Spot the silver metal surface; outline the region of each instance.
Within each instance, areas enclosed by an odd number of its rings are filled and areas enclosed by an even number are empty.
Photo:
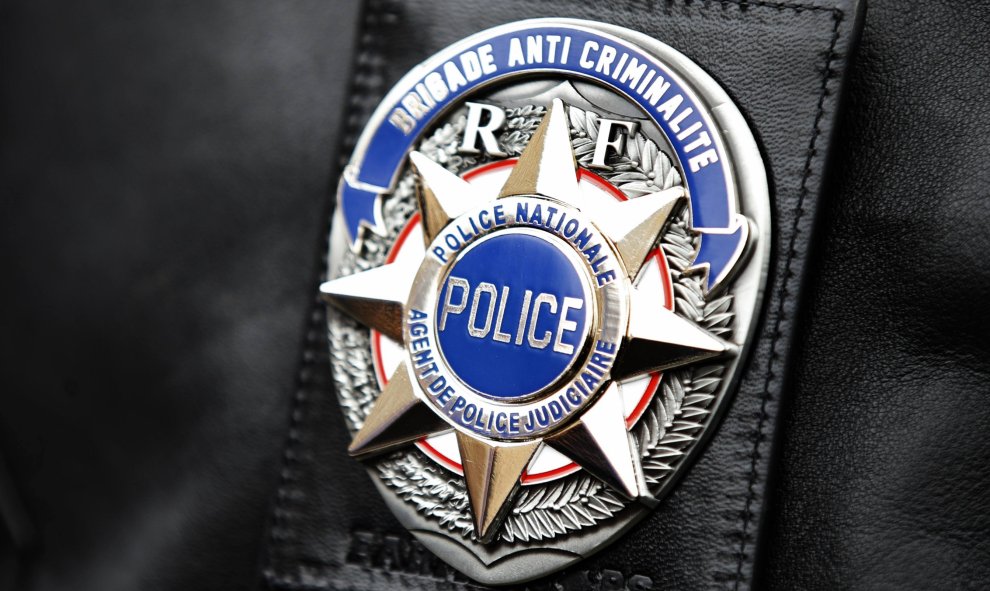
[[[472,103],[501,106],[506,117],[478,140],[487,150],[466,150],[465,130],[475,134],[479,119],[469,123],[469,108],[460,103],[436,118],[378,205],[379,231],[365,232],[352,248],[347,242],[340,210],[335,217],[330,258],[331,281],[320,289],[341,312],[330,314],[329,335],[338,395],[362,457],[397,448],[400,452],[373,460],[368,469],[394,514],[433,552],[473,579],[490,584],[520,583],[565,567],[597,551],[643,516],[669,492],[711,434],[747,352],[768,263],[770,221],[766,176],[752,134],[724,91],[691,60],[660,42],[620,27],[563,19],[545,19],[496,28],[507,32],[537,23],[597,31],[646,50],[679,76],[713,123],[714,141],[732,166],[727,185],[735,196],[734,214],[748,233],[749,246],[710,292],[705,286],[705,270],[692,266],[699,242],[691,228],[680,164],[659,128],[624,96],[576,77],[548,71],[546,80],[504,78],[471,99]],[[428,385],[411,366],[416,353],[410,348],[399,370],[409,373],[383,387],[382,351],[389,340],[402,344],[409,329],[408,309],[435,310],[441,284],[460,253],[445,261],[429,256],[444,228],[498,198],[507,205],[549,199],[597,231],[622,267],[621,277],[584,301],[595,302],[588,330],[600,340],[621,343],[622,352],[605,385],[559,422],[519,437],[474,431],[431,396]],[[421,439],[414,447],[395,447],[418,436],[455,430],[464,480]],[[655,264],[669,270],[672,300],[659,309],[642,282],[659,236],[660,251]],[[522,156],[498,189],[458,178],[486,164]],[[626,200],[618,202],[592,198],[580,188],[574,167],[591,168]],[[530,483],[525,478],[549,448],[582,466]],[[661,371],[655,393],[630,415],[622,394],[641,374]],[[407,238],[416,211],[426,253],[417,263],[396,253],[395,242]],[[478,397],[478,403],[524,411],[567,387],[566,378],[524,400],[511,404]],[[605,126],[625,129],[627,137],[598,141],[602,120],[636,121]],[[573,375],[591,361],[590,336],[564,374]],[[407,418],[428,408],[434,413],[421,434],[409,429]],[[472,43],[468,39],[427,62],[438,63]],[[361,163],[368,143],[362,138],[351,162]],[[367,129],[383,124],[388,111],[377,111]],[[617,153],[606,167],[601,150],[604,144]],[[521,231],[508,226],[490,229],[491,233]],[[389,95],[402,96],[403,82]]]

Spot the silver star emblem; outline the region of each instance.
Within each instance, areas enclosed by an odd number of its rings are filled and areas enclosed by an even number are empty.
[[[523,441],[488,438],[458,428],[456,433],[477,539],[485,544],[492,540],[511,505],[524,471],[543,445],[555,449],[629,499],[649,503],[654,502],[643,477],[639,451],[628,434],[617,382],[645,374],[679,367],[730,352],[734,347],[671,311],[658,306],[638,290],[634,281],[674,213],[685,203],[684,189],[677,187],[622,202],[604,205],[583,199],[578,188],[577,166],[571,145],[565,106],[556,98],[498,194],[499,200],[523,196],[572,207],[589,217],[617,255],[626,274],[621,280],[628,323],[610,371],[579,413],[552,431]],[[365,460],[435,434],[451,431],[455,426],[430,402],[405,361],[394,372],[348,449],[351,455]],[[327,302],[390,339],[403,344],[403,325],[418,269],[394,263],[324,283],[320,290]],[[409,156],[418,178],[418,202],[424,237],[428,245],[463,213],[488,203],[472,185],[420,153],[414,151]]]

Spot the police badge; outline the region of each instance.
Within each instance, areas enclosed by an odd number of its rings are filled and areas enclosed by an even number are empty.
[[[433,552],[477,582],[515,584],[555,571],[595,552],[649,513],[687,468],[726,405],[748,346],[765,279],[770,225],[766,174],[756,144],[741,114],[718,84],[681,53],[644,35],[614,26],[577,20],[539,19],[494,28],[453,45],[414,69],[385,97],[360,139],[340,184],[331,240],[330,278],[320,289],[330,306],[329,339],[337,393],[353,438],[348,453],[363,462],[395,516]]]

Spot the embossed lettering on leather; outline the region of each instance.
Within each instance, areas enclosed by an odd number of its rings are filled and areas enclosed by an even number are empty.
[[[857,28],[856,2],[816,3],[736,2],[706,3],[633,3],[614,6],[607,13],[592,2],[512,2],[495,5],[485,2],[374,2],[367,5],[345,143],[351,142],[383,91],[418,61],[451,42],[483,28],[520,18],[554,16],[597,19],[640,30],[680,49],[714,76],[733,96],[752,127],[769,166],[776,224],[766,306],[755,349],[731,408],[705,454],[670,497],[648,518],[618,543],[573,571],[532,586],[558,584],[579,590],[584,579],[604,589],[602,572],[620,573],[623,583],[684,589],[749,585],[766,474],[771,432],[785,382],[807,248],[815,216],[828,143],[840,93],[843,71]],[[425,571],[409,572],[414,545],[387,511],[361,468],[350,461],[345,452],[349,438],[330,392],[329,360],[322,337],[323,311],[319,306],[314,311],[264,566],[265,580],[274,588],[432,589],[473,584],[434,562]],[[355,540],[395,540],[396,551],[355,551]]]

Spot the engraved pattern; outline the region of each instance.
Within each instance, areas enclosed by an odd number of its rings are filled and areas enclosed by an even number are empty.
[[[641,450],[644,474],[651,489],[656,491],[702,432],[726,368],[721,362],[665,372],[657,393],[631,432]],[[615,515],[629,502],[583,470],[550,483],[523,487],[498,537],[504,542],[541,540],[573,532]],[[448,530],[470,538],[474,531],[464,481],[436,464],[413,447],[382,458],[375,465],[379,477],[395,493]],[[328,319],[333,374],[342,408],[352,433],[360,428],[379,392],[372,365],[369,330],[352,319],[331,309]],[[723,338],[729,338],[733,323],[732,295],[725,295],[706,302],[701,277],[688,271],[699,247],[684,211],[671,223],[660,242],[673,278],[676,312]],[[611,154],[607,161],[613,170],[598,173],[632,198],[681,184],[682,180],[670,157],[641,132],[629,137],[622,154]],[[408,170],[382,205],[385,236],[368,232],[358,253],[347,252],[335,275],[342,276],[382,265],[391,244],[416,209],[414,175]],[[465,156],[456,152],[467,118],[459,113],[420,143],[418,150],[458,174],[492,160],[485,155]],[[545,112],[543,107],[529,106],[507,109],[506,125],[497,139],[502,150],[512,157],[520,155]],[[599,127],[599,116],[571,105],[569,109],[572,143],[579,164],[586,167],[591,161]]]

